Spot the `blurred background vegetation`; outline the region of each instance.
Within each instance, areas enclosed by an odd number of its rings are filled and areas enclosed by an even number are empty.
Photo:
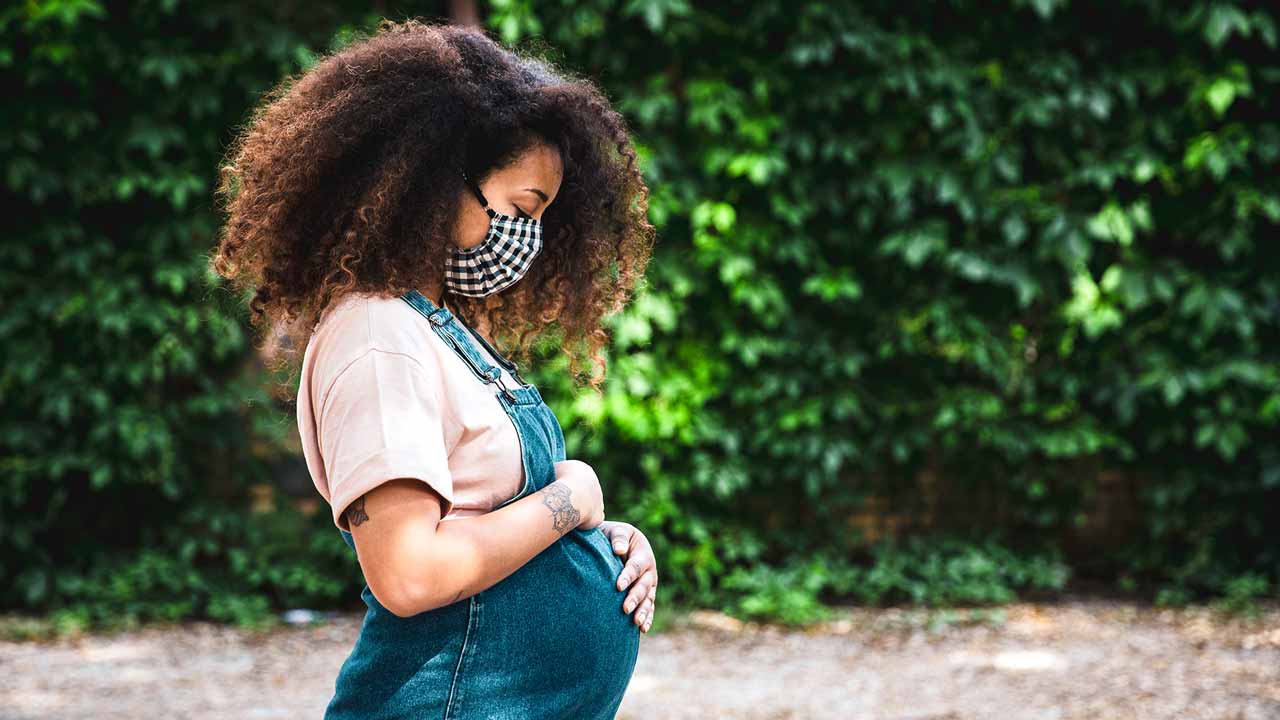
[[[69,628],[199,616],[254,625],[289,607],[358,609],[361,575],[301,464],[292,404],[273,396],[241,303],[205,271],[220,218],[212,196],[216,167],[233,131],[266,88],[389,17],[445,18],[470,8],[492,35],[596,78],[634,126],[660,237],[647,287],[614,323],[607,394],[574,393],[555,351],[531,374],[565,424],[570,456],[591,462],[604,482],[610,517],[639,525],[657,547],[666,601],[720,608],[741,616],[805,623],[833,602],[983,604],[1089,586],[1172,604],[1210,600],[1236,606],[1275,592],[1280,578],[1280,353],[1279,12],[1267,3],[1189,2],[696,3],[680,0],[502,0],[483,4],[25,1],[0,8],[0,71],[7,98],[0,123],[7,225],[0,249],[0,581],[5,609],[48,615]]]

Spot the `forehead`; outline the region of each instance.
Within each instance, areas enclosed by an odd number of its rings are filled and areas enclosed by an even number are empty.
[[[558,150],[548,144],[539,144],[524,152],[509,166],[499,172],[506,181],[540,183],[535,187],[540,187],[549,192],[555,191],[562,179],[563,163]]]

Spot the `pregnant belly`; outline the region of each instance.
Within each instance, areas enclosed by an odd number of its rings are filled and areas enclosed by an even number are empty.
[[[620,606],[627,592],[615,586],[623,564],[599,529],[571,531],[504,580],[471,598],[403,619],[385,610],[365,585],[362,597],[370,607],[355,646],[340,671],[324,720],[400,720],[411,717],[439,717],[445,719],[525,720],[534,719],[608,720],[614,717],[634,670],[639,648],[639,630]]]
[[[621,607],[627,592],[615,586],[624,561],[613,553],[602,530],[571,531],[503,581],[476,596],[478,613],[473,628],[475,646],[464,653],[458,681],[467,685],[466,693],[458,697],[462,717],[538,717],[613,718],[634,670],[639,648],[639,629]]]

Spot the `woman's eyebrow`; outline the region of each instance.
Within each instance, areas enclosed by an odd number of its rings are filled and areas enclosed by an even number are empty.
[[[538,195],[544,203],[548,200],[548,196],[544,192],[539,189],[535,188],[524,188],[524,190],[532,192]]]

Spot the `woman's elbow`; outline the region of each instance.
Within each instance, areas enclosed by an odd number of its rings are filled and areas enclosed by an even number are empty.
[[[433,573],[429,572],[430,560],[425,553],[415,551],[410,544],[402,544],[398,550],[395,546],[379,545],[360,559],[371,594],[386,610],[399,617],[406,618],[437,607],[438,583],[431,580]]]
[[[433,594],[414,584],[403,582],[385,583],[377,588],[370,582],[370,591],[378,602],[387,610],[397,617],[406,618],[434,609],[440,605]]]
[[[404,552],[400,558],[401,562],[383,566],[387,571],[378,580],[378,588],[370,579],[370,590],[382,605],[396,616],[405,618],[442,607],[460,598],[464,593],[450,589],[448,575],[430,571],[433,564],[428,553]]]

